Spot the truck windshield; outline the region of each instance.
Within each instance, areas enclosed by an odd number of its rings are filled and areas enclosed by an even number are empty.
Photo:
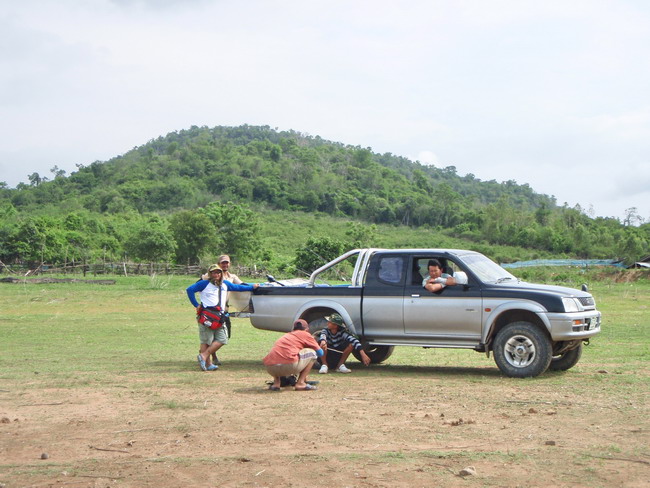
[[[498,283],[512,280],[517,281],[517,278],[488,258],[481,254],[470,254],[461,257],[462,261],[478,276],[481,281]]]

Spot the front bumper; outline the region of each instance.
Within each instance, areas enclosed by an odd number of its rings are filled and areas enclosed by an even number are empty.
[[[550,324],[550,333],[553,341],[564,341],[586,339],[592,337],[600,332],[601,324],[601,313],[597,311],[588,311],[590,312],[566,313],[548,313],[544,314],[548,324]]]

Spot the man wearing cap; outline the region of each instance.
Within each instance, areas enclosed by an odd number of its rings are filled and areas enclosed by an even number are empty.
[[[223,273],[224,280],[230,281],[232,283],[237,284],[241,284],[244,282],[240,278],[229,271],[231,263],[230,257],[227,255],[221,255],[218,259],[218,263],[220,268],[222,269]]]
[[[222,269],[223,275],[223,279],[228,281],[234,284],[242,284],[243,282],[240,278],[229,271],[231,261],[229,255],[221,255],[218,259],[218,266]],[[230,339],[232,331],[232,325],[231,320],[229,315],[226,315],[225,324],[227,331],[228,339]],[[215,352],[212,356],[214,364],[221,364]],[[226,296],[226,307],[225,311],[228,312],[228,296]]]
[[[335,371],[342,373],[351,373],[351,370],[345,366],[345,362],[352,351],[356,349],[359,353],[362,361],[365,366],[369,365],[370,359],[363,349],[361,344],[358,339],[349,333],[341,315],[337,313],[333,313],[329,316],[325,317],[327,321],[327,325],[321,332],[319,339],[319,344],[324,351],[324,355],[320,360],[322,365],[318,372],[321,374],[327,374],[332,367]]]
[[[217,263],[209,267],[208,273],[209,279],[203,279],[188,287],[186,291],[190,302],[195,306],[198,316],[202,308],[225,311],[228,291],[251,291],[257,288],[258,284],[251,285],[235,284],[223,278],[223,271]],[[197,360],[202,371],[212,371],[218,369],[217,364],[212,364],[211,355],[228,342],[227,331],[222,327],[211,329],[199,323],[200,350]],[[197,302],[195,294],[200,293],[201,304]]]
[[[305,320],[299,319],[294,323],[292,332],[285,334],[276,341],[271,350],[263,360],[268,373],[273,377],[273,383],[268,389],[272,391],[281,391],[281,377],[297,374],[298,378],[295,385],[295,391],[307,391],[318,389],[307,382],[307,377],[317,358],[323,355],[323,351],[309,332],[309,325]]]
[[[218,259],[218,266],[222,269],[223,275],[223,279],[229,281],[234,284],[242,284],[243,282],[238,276],[233,274],[229,270],[231,263],[229,255],[221,255]],[[206,274],[202,275],[202,279],[208,279],[209,277],[207,272]]]

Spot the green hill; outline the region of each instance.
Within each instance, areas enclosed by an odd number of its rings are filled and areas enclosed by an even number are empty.
[[[332,142],[291,131],[276,131],[266,127],[238,127],[192,128],[158,138],[106,162],[96,162],[81,168],[66,178],[61,175],[45,182],[36,174],[34,188],[19,186],[20,193],[11,198],[15,206],[26,208],[44,205],[67,205],[72,201],[92,211],[115,213],[131,209],[141,212],[194,208],[216,199],[265,203],[273,208],[287,210],[318,211],[376,222],[442,225],[454,225],[460,221],[464,211],[507,198],[512,205],[529,209],[556,205],[553,198],[535,193],[528,185],[518,185],[514,182],[484,182],[471,176],[458,176],[454,167],[438,168],[419,164],[391,154],[375,154],[371,150]]]
[[[196,261],[206,249],[181,249],[188,233],[199,236],[201,231],[187,227],[201,213],[204,227],[212,222],[224,236],[226,227],[243,227],[255,220],[245,241],[256,240],[257,245],[227,243],[219,236],[214,243],[253,261],[264,249],[283,256],[289,246],[273,238],[272,226],[263,224],[297,213],[303,227],[310,220],[331,217],[325,226],[332,234],[342,234],[333,228],[345,229],[348,221],[380,225],[374,246],[388,241],[384,234],[427,235],[429,246],[452,238],[467,247],[517,246],[517,260],[526,248],[528,254],[637,259],[647,250],[650,239],[648,225],[637,228],[624,227],[617,219],[591,219],[579,208],[558,207],[553,197],[534,192],[526,183],[482,181],[470,175],[460,176],[453,167],[424,166],[397,155],[373,153],[371,149],[337,143],[291,131],[279,131],[266,127],[243,126],[239,127],[192,127],[151,141],[109,161],[90,164],[67,176],[55,167],[52,181],[35,173],[29,176],[31,185],[20,184],[14,189],[0,187],[0,259],[5,262],[50,260],[96,259],[98,255],[146,260],[174,256],[177,261]],[[156,235],[163,253],[147,255],[147,245],[137,246],[142,228]],[[231,217],[224,214],[226,202],[233,202],[234,222],[225,222]],[[315,233],[326,229],[319,225]]]

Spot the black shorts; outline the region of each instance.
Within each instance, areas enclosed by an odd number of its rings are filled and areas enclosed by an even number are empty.
[[[328,368],[332,369],[337,367],[341,358],[342,354],[338,352],[328,349],[327,352],[327,362]],[[322,365],[322,358],[323,360],[322,356],[319,360]]]

